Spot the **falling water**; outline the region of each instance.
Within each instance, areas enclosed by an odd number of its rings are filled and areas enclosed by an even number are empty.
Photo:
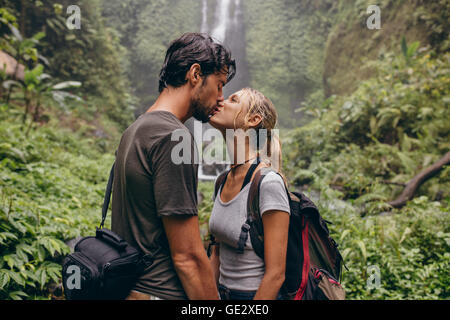
[[[240,1],[241,0],[235,0],[235,13],[233,21],[234,24],[237,28],[239,22],[238,18],[240,14],[242,14],[241,10]]]
[[[231,1],[229,0],[219,0],[219,3],[217,7],[215,17],[215,21],[218,21],[218,25],[215,27],[211,33],[211,36],[215,39],[223,43],[225,41],[226,33],[227,32],[230,19],[229,8],[230,10],[230,5]]]
[[[207,0],[203,0],[202,7],[202,18],[201,31],[202,33],[206,33],[208,31],[207,18],[208,7],[207,4]]]

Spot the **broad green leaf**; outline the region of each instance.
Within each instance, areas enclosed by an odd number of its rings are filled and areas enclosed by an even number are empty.
[[[51,238],[50,237],[49,242],[54,250],[54,251],[59,253],[61,250],[60,244],[54,239]]]
[[[397,154],[401,161],[404,167],[410,172],[414,172],[416,167],[416,165],[413,159],[412,159],[404,152],[400,152],[400,150]]]
[[[6,270],[0,270],[0,290],[6,287],[10,280],[10,278]]]
[[[340,242],[342,242],[349,233],[350,235],[351,230],[347,229],[343,231],[340,238]]]
[[[363,256],[365,262],[367,259],[367,252],[366,247],[363,241],[361,240],[356,240],[355,242],[359,248]]]
[[[32,38],[37,41],[38,41],[45,37],[45,33],[43,32],[40,32],[36,33]]]
[[[24,297],[28,297],[28,294],[24,293],[26,292],[20,291],[15,291],[10,293],[9,292],[9,297],[14,300],[23,300]]]
[[[56,84],[52,88],[52,89],[57,90],[65,89],[73,87],[79,87],[83,84],[81,82],[75,81],[67,81]]]
[[[372,134],[376,134],[376,133],[378,129],[377,120],[375,116],[372,116],[370,119],[370,130]]]
[[[3,81],[2,86],[7,90],[8,90],[13,87],[15,86],[20,88],[21,86],[22,88],[22,84],[18,81],[12,80],[5,80],[7,81]]]
[[[41,267],[36,273],[38,279],[39,279],[38,283],[39,282],[41,289],[43,289],[46,283],[48,278],[46,272],[45,268]]]
[[[16,273],[16,272],[9,270],[7,270],[9,277],[17,283],[18,285],[23,286],[25,285],[25,280],[21,277],[20,273]]]
[[[76,36],[73,34],[68,34],[65,36],[65,40],[67,41],[71,41],[76,39]]]
[[[38,245],[37,248],[38,248],[38,252],[36,253],[38,253],[37,257],[39,261],[44,261],[46,256],[45,250],[43,246],[42,245]]]
[[[342,254],[343,260],[346,260],[351,252],[352,250],[351,248],[347,248],[343,250]]]
[[[406,238],[412,231],[408,226],[404,231],[400,240],[399,243],[402,243]]]
[[[405,58],[408,58],[408,48],[406,40],[406,39],[403,35],[401,44],[402,52]]]
[[[7,255],[3,256],[3,260],[6,262],[10,269],[13,269],[16,265],[16,258],[15,260],[14,255],[10,254],[12,255]]]
[[[19,30],[14,26],[10,24],[9,23],[9,28],[10,28],[12,33],[17,40],[22,41],[23,41],[23,38]]]
[[[417,41],[413,43],[409,46],[408,51],[408,53],[407,53],[409,57],[412,57],[416,52],[420,44],[421,43]]]

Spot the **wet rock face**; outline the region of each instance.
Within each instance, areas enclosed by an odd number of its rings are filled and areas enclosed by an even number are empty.
[[[6,74],[18,80],[24,80],[24,75],[25,69],[24,65],[21,64],[17,65],[17,62],[13,57],[6,53],[0,50],[0,70],[1,68],[3,71],[3,67],[6,66]]]

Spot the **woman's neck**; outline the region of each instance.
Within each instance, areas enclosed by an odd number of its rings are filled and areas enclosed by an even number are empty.
[[[258,155],[258,152],[249,147],[249,139],[245,138],[244,143],[234,135],[234,136],[225,138],[227,147],[228,154],[231,161],[231,166],[236,166],[247,163],[253,159],[256,159]]]

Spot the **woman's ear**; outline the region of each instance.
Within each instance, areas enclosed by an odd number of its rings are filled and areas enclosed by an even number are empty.
[[[256,128],[261,124],[262,120],[262,116],[259,114],[253,114],[248,118],[247,123],[247,127],[250,128]]]
[[[201,67],[198,63],[193,63],[186,75],[186,79],[191,85],[195,87],[199,82],[200,84],[202,80]]]

